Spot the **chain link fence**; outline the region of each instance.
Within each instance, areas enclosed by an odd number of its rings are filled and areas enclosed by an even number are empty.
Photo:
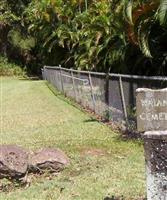
[[[96,72],[82,71],[75,70],[58,67],[45,66],[42,70],[43,79],[47,80],[49,82],[56,88],[67,96],[72,98],[83,106],[92,110],[97,114],[106,119],[121,123],[122,122],[126,122],[135,127],[136,125],[136,101],[135,92],[137,88],[147,88],[158,89],[167,87],[167,77],[158,77],[136,76],[132,75],[112,74],[100,73]]]

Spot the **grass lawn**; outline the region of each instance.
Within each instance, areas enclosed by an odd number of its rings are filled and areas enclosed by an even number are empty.
[[[71,163],[69,167],[56,177],[49,178],[44,176],[36,178],[32,178],[32,182],[29,188],[15,188],[10,192],[0,193],[0,199],[5,200],[103,200],[107,197],[124,197],[121,199],[131,200],[133,199],[140,200],[145,197],[145,183],[143,147],[139,142],[124,141],[108,127],[94,120],[87,114],[76,108],[52,93],[48,88],[44,81],[40,81],[20,80],[12,78],[1,78],[1,91],[2,95],[1,104],[1,132],[0,134],[1,144],[17,144],[23,147],[34,150],[43,147],[57,147],[63,150],[69,156]]]

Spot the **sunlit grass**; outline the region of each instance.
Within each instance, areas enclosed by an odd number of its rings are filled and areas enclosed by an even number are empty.
[[[30,187],[26,189],[17,189],[11,192],[0,194],[0,199],[5,200],[72,200],[102,200],[107,196],[123,196],[126,200],[135,199],[140,199],[145,196],[144,158],[143,153],[143,148],[141,144],[137,142],[127,141],[122,141],[119,136],[106,126],[94,120],[87,114],[76,108],[52,93],[43,81],[38,81],[20,80],[8,78],[1,78],[2,86],[2,112],[0,113],[2,117],[2,131],[0,134],[1,144],[17,144],[23,147],[34,150],[43,147],[57,147],[62,149],[70,157],[71,165],[57,177],[53,178],[49,180],[43,177],[39,178],[33,180]],[[95,152],[101,151],[105,153],[99,154]]]

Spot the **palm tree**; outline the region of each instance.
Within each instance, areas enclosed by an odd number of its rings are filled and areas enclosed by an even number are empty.
[[[133,45],[140,48],[139,49],[144,54],[140,56],[140,61],[145,62],[144,67],[148,66],[152,68],[151,70],[156,74],[164,74],[166,70],[165,71],[167,59],[167,45],[166,41],[167,33],[167,0],[157,0],[147,1],[143,0],[139,1],[130,1],[124,0],[125,14],[127,21],[128,19],[128,24],[127,33],[129,42]]]

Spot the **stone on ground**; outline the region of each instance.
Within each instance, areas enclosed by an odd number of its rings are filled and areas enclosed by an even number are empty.
[[[45,171],[46,170],[52,172],[58,172],[64,169],[64,167],[68,165],[69,164],[69,160],[65,153],[58,149],[48,148],[43,148],[43,149],[34,153],[31,157],[29,161],[29,170],[33,172],[41,171]]]
[[[16,145],[0,145],[0,178],[20,178],[24,176],[26,174],[28,166],[28,152],[22,148]]]

